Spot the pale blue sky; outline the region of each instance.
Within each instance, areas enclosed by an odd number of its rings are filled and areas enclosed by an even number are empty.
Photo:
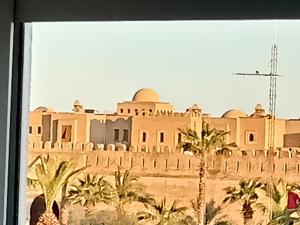
[[[300,118],[300,79],[299,75],[300,67],[300,21],[173,21],[171,22],[106,22],[84,23],[34,23],[33,28],[31,95],[31,109],[41,105],[48,106],[59,111],[70,111],[74,100],[79,99],[85,107],[97,109],[101,111],[115,111],[117,102],[130,100],[136,90],[145,87],[152,88],[160,94],[161,100],[172,103],[177,111],[182,111],[196,102],[200,104],[204,112],[219,116],[230,108],[238,108],[250,114],[258,101],[268,109],[268,100],[269,82],[268,78],[231,76],[232,72],[254,72],[258,70],[266,73],[270,72],[269,64],[272,46],[277,29],[277,40],[279,55],[279,73],[283,75],[278,82],[277,113],[279,117],[292,118]]]

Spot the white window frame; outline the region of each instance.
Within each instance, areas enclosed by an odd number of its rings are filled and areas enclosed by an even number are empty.
[[[30,50],[31,38],[30,24],[27,28],[29,33],[24,37],[23,23],[27,22],[60,21],[82,21],[159,20],[183,20],[246,19],[277,19],[300,18],[300,2],[279,4],[258,3],[251,1],[246,2],[230,0],[226,1],[219,1],[217,5],[209,1],[161,1],[133,0],[128,2],[123,0],[91,0],[87,1],[77,0],[45,0],[41,1],[31,0],[1,0],[0,5],[0,119],[0,225],[24,225],[25,216],[27,161],[27,151],[22,151],[22,147],[27,149],[29,97],[30,69]]]
[[[253,130],[249,130],[245,131],[245,141],[246,145],[253,145],[257,144],[257,131]],[[252,141],[248,140],[250,139],[250,135],[253,135],[254,140]]]

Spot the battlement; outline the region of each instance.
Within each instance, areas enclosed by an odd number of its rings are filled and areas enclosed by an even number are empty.
[[[82,143],[78,142],[74,144],[75,143],[67,142],[60,143],[58,142],[54,143],[54,144],[49,141],[47,142],[28,142],[28,149],[33,151],[38,150],[42,150],[75,151],[107,151],[105,150],[112,151],[119,151],[142,152],[146,152],[169,153],[173,153],[176,151],[169,145],[156,145],[151,147],[147,145],[143,145],[139,147],[133,145],[129,147],[126,145],[122,143],[110,144],[105,145],[102,143],[95,144],[93,143]]]
[[[197,112],[162,112],[152,113],[145,111],[140,111],[135,114],[135,116],[139,116],[141,117],[145,116],[152,117],[166,117],[170,118],[187,117],[189,116],[194,117],[201,117],[201,113]]]
[[[28,149],[31,150],[61,150],[65,151],[68,150],[72,151],[76,150],[87,151],[104,151],[108,150],[113,151],[119,151],[142,152],[146,152],[150,153],[154,152],[161,153],[174,153],[183,152],[177,149],[172,149],[172,146],[168,145],[159,145],[149,146],[145,144],[138,148],[137,146],[133,145],[129,147],[126,145],[121,143],[104,145],[103,143],[94,144],[93,142],[87,143],[82,143],[78,142],[74,144],[75,143],[69,142],[65,142],[61,143],[57,142],[53,144],[49,140],[48,142],[36,141],[32,142],[28,141]],[[244,156],[259,157],[263,157],[267,158],[269,150],[257,150],[253,149],[243,150],[235,149],[229,157]],[[283,147],[278,149],[274,150],[274,158],[294,158],[299,153],[300,156],[300,148],[295,147],[291,148]]]
[[[80,166],[90,165],[89,171],[93,172],[97,172],[106,174],[110,174],[115,171],[118,165],[124,169],[130,169],[134,172],[142,176],[181,177],[198,177],[199,158],[181,153],[159,152],[135,152],[111,148],[99,150],[94,150],[92,143],[84,144],[81,149],[77,144],[74,149],[67,143],[60,147],[56,146],[52,148],[40,148],[36,145],[29,149],[29,163],[37,156],[43,154],[48,154],[55,155],[61,159],[70,160],[72,157]],[[247,155],[236,152],[228,157],[223,156],[209,155],[207,159],[209,171],[209,178],[224,178],[233,179],[261,177],[269,177],[268,151],[258,150],[254,151],[248,150]],[[296,179],[300,174],[300,156],[292,151],[275,151],[274,156],[273,170],[274,176]]]

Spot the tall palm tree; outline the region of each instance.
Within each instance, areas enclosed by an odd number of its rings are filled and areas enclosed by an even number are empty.
[[[52,211],[52,207],[55,199],[58,193],[61,189],[68,179],[76,170],[75,164],[71,161],[59,161],[55,158],[51,157],[47,154],[46,156],[38,156],[29,166],[29,179],[34,181],[38,183],[45,197],[46,210],[40,217],[37,225],[59,225],[59,221],[55,216]]]
[[[148,210],[139,212],[137,215],[138,220],[151,221],[156,225],[169,225],[174,224],[182,219],[184,212],[188,209],[185,207],[179,207],[177,206],[179,202],[177,200],[173,201],[173,202],[170,208],[167,207],[166,198],[164,197],[160,202],[156,202],[155,200],[150,201],[149,204],[150,207],[147,207]]]
[[[257,179],[249,180],[242,180],[240,181],[238,186],[236,187],[226,187],[224,190],[226,191],[226,195],[223,201],[225,203],[230,202],[228,203],[233,203],[239,201],[242,203],[242,209],[241,211],[245,225],[252,224],[252,221],[254,212],[253,208],[257,202],[258,197],[258,192],[259,190],[263,190],[265,188],[265,184],[259,179],[261,178],[255,178]]]
[[[114,175],[115,179],[115,188],[116,196],[115,200],[116,206],[116,210],[118,217],[119,218],[125,214],[124,206],[129,203],[135,201],[143,203],[144,205],[148,204],[148,202],[152,200],[152,197],[148,194],[144,192],[145,187],[139,181],[139,177],[131,173],[130,172],[129,170],[125,170],[124,174],[122,175],[120,170],[120,166],[118,168]]]
[[[271,220],[269,224],[276,225],[280,225],[289,224],[293,221],[293,224],[300,223],[299,214],[299,209],[287,209],[288,197],[288,192],[298,190],[300,190],[300,186],[297,184],[284,182],[281,178],[271,184],[266,184],[272,187],[268,188],[257,190],[258,198],[256,202],[256,206],[266,212],[271,202],[272,207]],[[271,192],[267,191],[271,188]]]
[[[87,217],[93,214],[93,210],[96,204],[102,202],[108,204],[112,199],[112,187],[108,181],[104,180],[103,176],[99,177],[98,175],[90,174],[85,174],[83,178],[78,179],[77,183],[70,186],[70,190],[68,192],[68,200],[73,204],[80,204],[84,209]]]
[[[205,206],[206,208],[205,191],[206,190],[205,186],[207,175],[208,168],[207,161],[207,156],[210,152],[214,151],[216,153],[220,154],[224,154],[228,152],[231,148],[237,146],[233,143],[227,144],[226,145],[225,138],[230,132],[221,131],[214,128],[210,128],[209,124],[203,121],[202,127],[201,136],[198,136],[197,132],[189,128],[183,129],[179,129],[183,136],[182,141],[177,145],[185,151],[190,151],[196,156],[200,158],[199,169],[199,183],[198,192],[199,190],[197,201],[199,211],[198,212],[198,224],[205,224]]]
[[[59,220],[61,225],[67,225],[68,217],[67,199],[66,194],[67,187],[71,179],[77,174],[78,174],[90,166],[88,166],[82,167],[76,170],[74,166],[71,162],[70,167],[74,167],[73,171],[69,173],[69,174],[66,178],[61,188],[61,194],[62,192],[60,207],[60,216]],[[28,173],[27,182],[28,180],[28,186],[33,188],[36,189],[40,187],[39,179],[36,176],[35,166],[37,162],[41,162],[42,161],[41,156],[38,156],[32,161],[28,167],[29,168]],[[49,154],[44,157],[49,158]],[[59,163],[57,159],[56,159],[58,164]]]

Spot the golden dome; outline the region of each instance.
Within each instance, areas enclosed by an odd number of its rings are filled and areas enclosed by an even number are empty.
[[[226,112],[222,115],[222,118],[238,118],[247,117],[247,114],[242,111],[236,109],[232,109]]]
[[[139,102],[160,102],[160,98],[158,94],[153,90],[148,88],[144,88],[139,90],[134,94],[132,101]]]

